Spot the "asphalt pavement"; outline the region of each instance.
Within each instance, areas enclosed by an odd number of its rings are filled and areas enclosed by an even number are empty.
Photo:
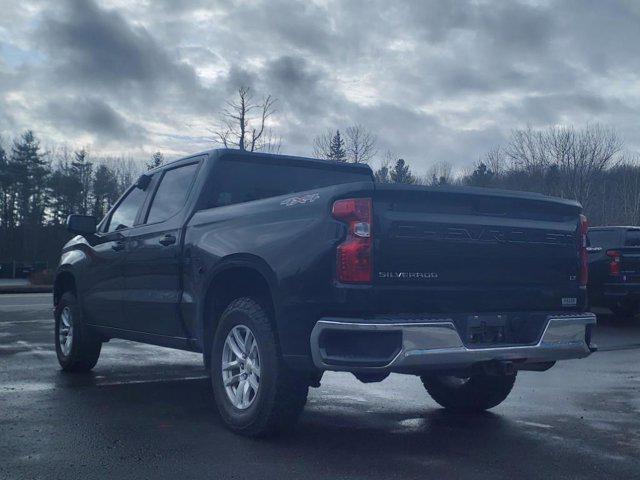
[[[296,429],[287,435],[267,440],[249,440],[224,430],[214,406],[200,355],[115,340],[104,345],[99,363],[91,374],[75,375],[61,373],[55,358],[50,294],[0,295],[0,479],[163,479],[318,479],[469,478],[473,479],[576,478],[640,478],[640,320],[620,320],[600,314],[596,340],[602,350],[587,359],[562,362],[546,373],[521,372],[510,398],[486,414],[474,416],[447,414],[428,397],[417,377],[392,375],[380,384],[362,384],[348,374],[329,373],[324,376],[321,387],[310,391],[309,402]]]

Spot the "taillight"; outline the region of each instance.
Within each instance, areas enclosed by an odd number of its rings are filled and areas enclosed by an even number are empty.
[[[588,222],[587,218],[583,215],[580,215],[579,235],[579,251],[580,265],[579,286],[586,286],[588,282],[588,261],[587,244]]]
[[[620,268],[621,262],[621,252],[614,250],[609,250],[605,253],[610,259],[609,267],[609,271],[610,275],[615,276],[619,276],[621,272]]]
[[[334,202],[332,210],[333,217],[348,224],[348,232],[345,241],[337,247],[337,280],[343,283],[370,283],[372,279],[372,232],[371,228],[372,214],[372,203],[370,198],[341,199]]]

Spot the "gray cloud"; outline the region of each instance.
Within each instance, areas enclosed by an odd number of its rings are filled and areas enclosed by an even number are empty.
[[[105,140],[123,140],[141,143],[146,133],[143,128],[128,121],[120,114],[100,99],[93,97],[85,98],[69,98],[53,100],[47,103],[44,113],[60,128],[67,132],[86,132]]]
[[[279,99],[274,128],[283,138],[285,153],[310,154],[313,136],[329,128],[341,128],[354,123],[364,124],[378,135],[381,150],[391,149],[424,171],[430,163],[445,160],[465,168],[489,148],[502,142],[512,128],[567,123],[603,122],[623,132],[629,149],[640,149],[640,90],[640,57],[635,53],[640,42],[640,6],[634,2],[583,0],[533,2],[488,0],[453,2],[431,0],[322,2],[273,0],[208,2],[204,0],[137,2],[117,0],[65,0],[58,2],[27,0],[25,8],[8,7],[0,21],[0,135],[9,136],[25,128],[33,128],[49,141],[85,141],[89,134],[94,140],[92,151],[117,148],[142,156],[157,148],[176,155],[212,146],[205,140],[220,108],[241,84],[251,86],[257,99],[269,92]]]

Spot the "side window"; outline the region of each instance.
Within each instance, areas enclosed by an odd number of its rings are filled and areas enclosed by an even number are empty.
[[[122,229],[132,227],[133,225],[139,210],[144,202],[147,192],[138,188],[134,187],[121,202],[111,215],[107,231],[112,232]]]
[[[198,164],[192,164],[171,169],[165,172],[158,187],[150,208],[146,223],[154,223],[166,220],[177,213],[183,206],[186,200],[190,185],[194,177]]]
[[[640,230],[627,230],[626,234],[625,245],[626,246],[631,246],[636,247],[640,246]]]

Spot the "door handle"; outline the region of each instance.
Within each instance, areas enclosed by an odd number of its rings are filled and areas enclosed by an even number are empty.
[[[111,246],[112,250],[117,251],[121,251],[125,249],[125,242],[123,241],[118,241],[113,245]]]
[[[164,246],[168,246],[174,244],[176,241],[176,237],[170,234],[168,234],[166,235],[158,242]]]

